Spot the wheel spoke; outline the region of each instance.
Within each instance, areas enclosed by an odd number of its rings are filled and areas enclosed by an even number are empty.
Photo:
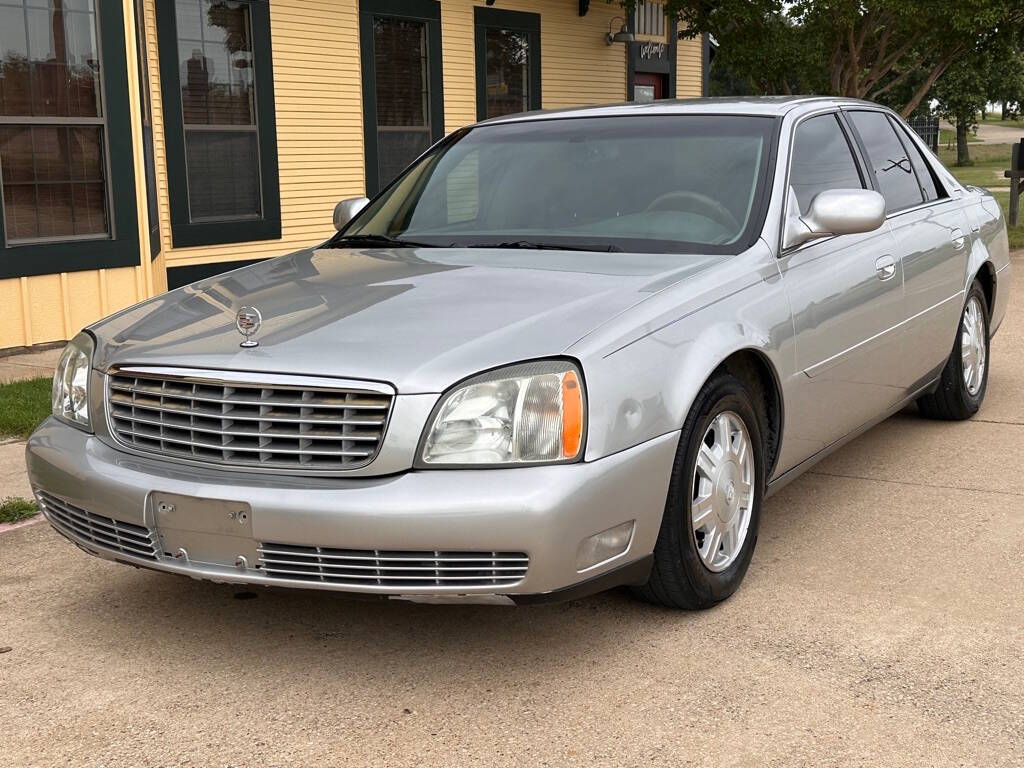
[[[709,525],[710,519],[714,517],[713,503],[711,493],[705,497],[697,500],[692,503],[692,522],[694,530]]]
[[[705,535],[704,541],[706,549],[706,554],[701,558],[710,565],[713,564],[722,540],[722,533],[719,526],[717,526]]]
[[[697,456],[697,470],[703,477],[713,482],[715,478],[715,474],[719,463],[719,459],[714,450],[705,443],[702,443]]]

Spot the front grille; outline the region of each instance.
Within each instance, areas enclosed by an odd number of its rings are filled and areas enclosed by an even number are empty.
[[[187,374],[170,376],[136,371],[113,371],[108,377],[110,431],[117,440],[133,448],[162,455],[223,465],[300,471],[309,470],[323,471],[352,470],[366,465],[374,459],[381,446],[393,397],[375,391],[302,386],[301,377],[289,377],[288,385],[257,383],[237,383]]]
[[[393,588],[406,587],[460,587],[509,586],[522,580],[527,573],[529,558],[525,553],[507,552],[411,551],[351,550],[264,543],[259,547],[260,563],[268,576],[301,581],[364,586],[373,585]]]
[[[156,559],[156,552],[150,532],[147,528],[123,522],[87,511],[42,491],[37,491],[36,496],[49,521],[60,531],[74,538],[83,539],[99,547],[134,556],[149,559]]]

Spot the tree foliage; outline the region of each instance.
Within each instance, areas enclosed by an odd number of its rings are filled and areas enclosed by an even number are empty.
[[[914,113],[928,97],[934,85],[952,65],[1008,38],[1019,39],[1024,25],[1024,2],[1011,0],[797,0],[666,0],[666,12],[682,21],[685,36],[712,35],[719,47],[716,62],[734,77],[747,82],[754,93],[819,93],[882,101],[896,107],[905,117]],[[628,11],[638,0],[623,0]]]

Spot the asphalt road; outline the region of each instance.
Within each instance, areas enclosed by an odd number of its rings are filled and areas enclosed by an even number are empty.
[[[259,590],[257,599],[236,600],[237,589],[140,571],[88,558],[42,524],[0,535],[0,645],[13,648],[0,656],[0,766],[589,766],[712,765],[1019,766],[1024,764],[1024,445],[1024,287],[1017,288],[1009,318],[993,344],[988,400],[976,420],[958,424],[927,422],[906,411],[839,452],[768,502],[753,565],[739,594],[715,610],[694,615],[657,609],[615,592],[564,605],[532,608],[462,607],[350,602],[329,594]],[[1023,257],[1016,259],[1017,286],[1024,278]]]

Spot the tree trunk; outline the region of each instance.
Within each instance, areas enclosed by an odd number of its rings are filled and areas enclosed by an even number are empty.
[[[1001,120],[1003,121],[1007,120],[1007,101],[1002,101],[1001,104]]]
[[[967,136],[967,121],[963,119],[958,119],[956,125],[957,153],[957,166],[964,166],[970,164],[970,160]]]

